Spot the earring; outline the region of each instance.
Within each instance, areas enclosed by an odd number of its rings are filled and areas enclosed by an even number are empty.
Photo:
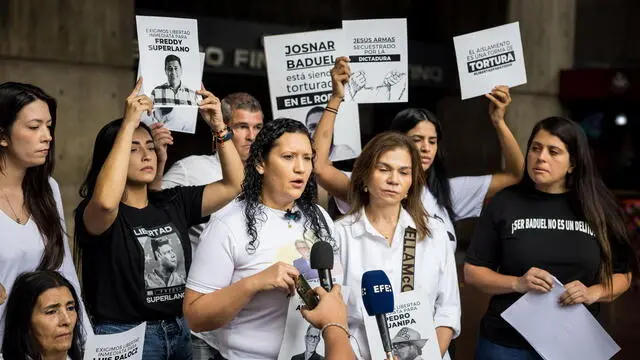
[[[363,190],[365,193],[368,192],[368,187],[365,185],[363,188]]]

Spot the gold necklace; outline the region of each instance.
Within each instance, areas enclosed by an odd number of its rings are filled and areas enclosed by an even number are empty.
[[[16,213],[4,189],[3,188],[3,193],[6,201],[10,207],[10,209],[14,216],[17,223],[22,225],[21,219],[20,218]]]

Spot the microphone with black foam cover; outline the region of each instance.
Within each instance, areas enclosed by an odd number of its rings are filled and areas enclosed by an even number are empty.
[[[388,328],[386,314],[394,312],[394,297],[392,288],[389,280],[386,274],[381,270],[372,270],[364,273],[361,281],[362,297],[364,306],[369,316],[375,315],[384,350],[388,359],[393,359],[392,346],[391,340]]]
[[[310,259],[310,267],[317,270],[318,272],[320,284],[327,292],[330,292],[333,286],[331,272],[334,262],[334,258],[333,247],[327,241],[316,241],[311,248]]]

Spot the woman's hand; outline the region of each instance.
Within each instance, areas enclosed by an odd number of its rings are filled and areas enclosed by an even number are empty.
[[[553,286],[553,277],[551,274],[544,270],[533,267],[528,270],[526,274],[518,278],[516,283],[513,286],[514,291],[521,293],[525,293],[529,291],[547,292],[550,291]]]
[[[347,326],[347,308],[343,300],[341,292],[341,285],[335,284],[331,290],[331,292],[328,292],[321,287],[314,288],[314,292],[320,297],[319,303],[313,310],[309,310],[304,307],[301,310],[302,316],[311,324],[321,330],[327,323],[338,323]]]
[[[334,67],[330,71],[331,76],[332,80],[332,96],[337,97],[341,99],[344,98],[344,87],[349,81],[351,71],[348,62],[351,60],[347,57],[338,57],[335,61]]]
[[[123,123],[128,124],[126,123],[134,124],[136,128],[139,125],[142,113],[146,111],[150,115],[153,108],[153,102],[150,98],[145,95],[138,95],[142,86],[143,78],[139,78],[134,89],[126,99],[125,108],[124,119]]]
[[[219,99],[212,93],[208,91],[202,85],[201,89],[196,91],[196,93],[202,95],[204,99],[199,103],[199,108],[201,116],[205,119],[210,126],[213,132],[218,132],[223,130],[227,127],[224,123],[221,108],[221,103]]]
[[[173,145],[173,138],[169,129],[165,128],[163,123],[154,123],[151,125],[152,135],[156,151],[158,162],[166,163],[167,159],[167,149],[168,145]]]
[[[266,269],[254,275],[253,274],[256,291],[267,291],[276,289],[284,292],[288,295],[293,295],[295,292],[295,279],[300,275],[298,270],[292,265],[281,262],[277,262]]]
[[[565,292],[560,296],[559,301],[562,305],[566,305],[581,304],[590,305],[596,302],[601,297],[597,289],[593,287],[587,287],[582,283],[580,281],[576,280],[565,285]]]
[[[510,96],[509,90],[508,86],[500,85],[495,87],[494,87],[491,93],[484,95],[490,100],[489,109],[489,114],[492,122],[494,126],[496,126],[505,119],[506,110],[508,106],[512,100]]]

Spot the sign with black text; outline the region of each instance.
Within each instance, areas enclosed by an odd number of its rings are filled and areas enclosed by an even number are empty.
[[[197,21],[194,19],[136,16],[139,56],[139,67],[144,83],[144,94],[152,98],[155,106],[169,107],[180,106],[197,106],[197,97],[195,91],[200,88],[202,76],[200,61],[197,25]]]
[[[84,360],[141,360],[142,358],[144,341],[146,329],[146,321],[129,330],[117,334],[99,335],[90,336],[85,343],[85,349]]]
[[[274,118],[283,117],[291,118],[303,122],[313,135],[327,103],[332,93],[332,84],[330,70],[333,66],[336,58],[340,56],[338,42],[342,40],[340,29],[270,36],[264,38],[271,103]],[[330,158],[335,161],[354,158],[361,152],[359,125],[359,118],[357,104],[343,102],[340,107],[336,119],[333,143],[330,152]]]
[[[412,360],[418,358],[425,360],[442,360],[433,321],[433,305],[428,295],[418,290],[399,293],[394,294],[395,307],[393,312],[386,315],[389,332],[395,356],[400,360]],[[376,319],[372,316],[366,316],[367,313],[363,306],[362,312],[365,316],[364,320],[366,333],[372,360],[383,360],[385,352],[381,341]]]
[[[495,86],[504,85],[511,87],[527,83],[525,64],[519,26],[518,22],[508,24],[459,36],[453,38],[457,62],[462,100],[490,93]]]
[[[344,38],[345,54],[350,58],[351,78],[346,90],[345,102],[367,103],[408,102],[408,55],[406,19],[377,19],[375,20],[355,20],[342,22]]]

